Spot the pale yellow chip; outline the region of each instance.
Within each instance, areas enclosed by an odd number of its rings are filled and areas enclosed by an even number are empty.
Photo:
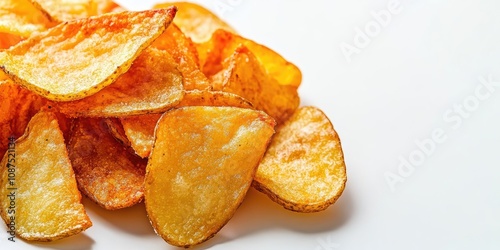
[[[210,40],[204,43],[198,45],[198,50],[200,61],[200,66],[203,72],[209,77],[215,74],[221,70],[223,66],[223,62],[233,54],[237,47],[243,45],[250,50],[265,69],[266,74],[275,79],[279,84],[299,87],[302,80],[302,75],[300,69],[295,65],[284,58],[276,52],[265,46],[230,32],[221,29],[214,32],[214,33]]]
[[[188,2],[164,2],[156,5],[152,8],[165,8],[169,6],[175,5],[179,10],[174,22],[183,32],[195,42],[198,43],[209,40],[213,32],[219,29],[223,29],[233,33],[237,33],[231,26],[222,20],[215,14],[203,7],[197,4]]]
[[[14,230],[18,237],[32,241],[51,241],[77,234],[91,226],[92,224],[83,207],[72,167],[68,155],[62,132],[59,128],[56,115],[50,112],[39,112],[32,118],[24,135],[16,140],[10,140],[9,149],[3,158],[0,170],[0,214],[10,230]]]
[[[262,110],[271,116],[280,124],[290,117],[300,104],[300,99],[296,87],[288,85],[280,85],[273,76],[268,75],[263,67],[252,53],[245,46],[241,46],[236,49],[234,53],[224,64],[224,69],[212,77],[214,90],[220,90],[236,94],[250,101],[256,109]]]
[[[142,201],[143,197],[143,185],[146,163],[146,161],[135,155],[129,153],[126,147],[120,144],[109,132],[104,120],[93,118],[79,118],[74,121],[68,145],[69,157],[73,166],[78,186],[83,193],[92,200],[104,208],[111,210],[119,209],[132,206]]]
[[[242,201],[252,181],[255,171],[273,133],[274,122],[272,118],[260,111],[231,107],[184,107],[166,112],[159,121],[156,130],[154,147],[149,158],[145,182],[145,201],[147,213],[155,230],[164,240],[173,245],[187,247],[200,243],[214,236],[231,218]]]
[[[127,140],[119,139],[120,140],[129,143],[134,150],[136,154],[144,158],[149,156],[152,147],[154,142],[154,132],[157,122],[161,116],[161,114],[150,114],[146,115],[124,117],[120,119]],[[202,91],[198,90],[194,90],[190,91],[187,91],[183,99],[176,107],[195,106],[225,106],[245,108],[253,108],[252,104],[241,97],[231,93],[215,91],[210,91],[206,90]],[[117,132],[117,138],[121,138],[118,125],[115,124],[111,126],[114,127]]]
[[[51,100],[68,101],[80,99],[92,95],[110,84],[129,69],[134,59],[138,57],[143,50],[152,43],[154,39],[161,35],[172,20],[176,12],[175,8],[135,12],[126,12],[114,13],[66,22],[44,32],[35,34],[7,50],[0,52],[0,67],[18,83]]]
[[[24,38],[29,37],[32,33],[44,31],[54,25],[44,14],[32,4],[30,0],[2,0],[0,3],[0,32],[19,36]]]
[[[134,61],[130,69],[113,83],[95,94],[80,100],[59,103],[58,106],[61,112],[71,117],[113,117],[134,115],[163,112],[180,102],[184,95],[183,86],[183,78],[181,74],[177,69],[178,65],[172,57],[167,51],[149,47]]]
[[[290,210],[301,212],[314,212],[323,210],[335,202],[343,192],[347,178],[342,148],[339,137],[328,118],[322,111],[314,107],[300,107],[291,118],[278,128],[265,155],[260,164],[254,179],[254,187],[268,195],[271,199]]]
[[[35,6],[40,10],[46,13],[50,20],[54,22],[62,22],[82,18],[86,18],[97,14],[97,4],[92,0],[31,0],[34,6]]]

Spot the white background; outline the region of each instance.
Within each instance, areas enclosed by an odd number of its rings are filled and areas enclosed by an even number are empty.
[[[197,249],[301,249],[320,250],[347,249],[500,249],[500,2],[493,0],[436,1],[424,0],[403,0],[394,2],[398,7],[383,26],[372,14],[388,10],[389,0],[326,1],[280,1],[210,0],[199,2],[219,15],[243,35],[276,50],[301,68],[304,79],[300,91],[303,105],[314,105],[324,110],[330,118],[341,138],[348,172],[348,182],[342,197],[326,211],[314,214],[300,214],[286,211],[255,190],[250,190],[247,198],[230,222],[211,240],[201,245]],[[53,243],[8,242],[5,227],[0,228],[0,249],[174,249],[153,233],[142,205],[119,211],[106,211],[83,199],[94,225],[84,233]],[[137,10],[149,8],[154,1],[119,0],[126,7]],[[358,44],[356,52],[347,57],[340,48]],[[362,43],[358,29],[365,34],[367,26],[371,35]],[[488,90],[482,81],[494,84]],[[401,167],[403,161],[409,161],[410,167]],[[442,133],[440,137],[433,139],[433,133]],[[392,175],[392,188],[386,177]]]

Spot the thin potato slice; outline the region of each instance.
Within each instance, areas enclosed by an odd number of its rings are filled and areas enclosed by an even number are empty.
[[[209,40],[213,32],[219,29],[223,29],[233,33],[238,33],[233,28],[210,11],[203,7],[197,4],[188,2],[165,2],[154,6],[153,8],[165,8],[174,4],[179,10],[178,14],[175,19],[174,22],[183,32],[195,42],[198,43]]]
[[[255,188],[266,194],[273,200],[289,210],[300,212],[314,212],[323,210],[335,202],[343,192],[347,178],[341,143],[339,138],[331,123],[322,111],[314,107],[303,107],[298,109],[291,118],[278,128],[264,157],[258,168],[253,184]]]
[[[256,109],[262,110],[271,116],[280,124],[290,117],[300,104],[300,99],[296,87],[287,85],[281,85],[273,78],[266,73],[265,70],[252,53],[245,46],[239,46],[232,56],[224,63],[226,68],[212,78],[214,90],[220,90],[236,94],[248,100],[254,105]]]
[[[148,45],[164,31],[174,17],[176,11],[176,7],[168,9],[162,9],[137,12],[124,12],[107,14],[99,16],[69,21],[43,32],[35,34],[5,51],[0,52],[0,68],[12,77],[15,81],[29,89],[51,100],[66,101],[81,99],[97,92],[110,84],[129,69],[132,63]]]
[[[8,139],[11,135],[17,138],[23,135],[30,120],[42,107],[46,107],[51,105],[51,102],[14,83],[9,79],[0,80],[0,156],[3,156],[8,146]]]
[[[96,3],[92,0],[31,0],[34,5],[40,10],[46,13],[50,20],[57,23],[81,18],[86,18],[97,14],[97,7]]]
[[[276,80],[279,84],[299,87],[302,80],[302,75],[300,69],[295,65],[288,61],[279,54],[263,45],[257,43],[253,41],[227,31],[222,29],[214,32],[210,40],[204,43],[198,45],[198,50],[200,61],[200,66],[203,72],[209,77],[220,71],[223,66],[223,62],[232,55],[236,48],[243,45],[250,50],[265,69],[266,74],[267,74]]]
[[[201,71],[199,65],[196,47],[192,41],[184,35],[180,29],[175,24],[171,24],[167,29],[152,45],[157,48],[168,51],[175,59],[179,65],[178,70],[182,73],[183,77],[184,88],[187,90],[200,89],[206,89],[210,87],[210,83],[207,77]]]
[[[16,232],[19,237],[31,241],[51,241],[77,234],[91,226],[92,224],[84,209],[64,141],[63,134],[59,128],[56,115],[50,112],[39,112],[32,118],[24,135],[11,144],[11,149],[4,155],[1,166],[0,195],[1,216],[11,230]],[[9,224],[14,226],[14,230],[10,228]]]
[[[60,112],[72,117],[103,117],[145,114],[155,112],[161,112],[165,111],[179,102],[184,95],[182,79],[182,75],[177,69],[177,64],[168,52],[149,47],[145,50],[133,63],[130,69],[113,83],[97,93],[88,97],[79,100],[61,103],[58,105]]]
[[[34,32],[39,32],[44,31],[54,25],[49,19],[28,0],[2,0],[0,3],[0,32],[19,36],[24,38],[28,37]]]
[[[156,129],[155,142],[147,167],[145,185],[145,202],[148,215],[155,230],[164,240],[173,245],[187,247],[200,243],[214,236],[230,219],[242,201],[252,181],[256,169],[274,131],[274,120],[261,111],[230,107],[185,107],[166,112],[159,121]]]
[[[157,122],[160,118],[162,114],[150,114],[147,115],[124,117],[120,119],[128,141],[136,154],[144,158],[149,156],[152,147],[154,142],[154,132]],[[182,101],[175,107],[196,106],[227,106],[245,108],[253,108],[251,104],[240,96],[225,92],[192,90],[194,91],[187,91]]]
[[[160,118],[162,114],[150,114],[146,115],[134,116],[120,118],[121,123],[123,127],[126,137],[135,153],[139,156],[143,158],[147,158],[150,154],[154,141],[154,132],[157,122]]]
[[[80,118],[75,120],[68,145],[69,157],[72,163],[78,185],[82,193],[101,206],[109,210],[113,210],[132,206],[142,201],[143,197],[143,184],[145,172],[146,161],[128,152],[126,147],[122,145],[109,133],[103,119]]]

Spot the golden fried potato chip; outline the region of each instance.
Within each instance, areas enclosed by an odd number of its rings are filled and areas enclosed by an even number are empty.
[[[245,46],[239,46],[232,56],[225,62],[225,69],[220,72],[212,78],[214,90],[220,90],[236,94],[250,101],[256,109],[262,110],[274,118],[280,124],[290,117],[300,104],[300,99],[296,87],[288,85],[280,85],[275,79],[266,74],[265,70],[252,53]]]
[[[128,141],[136,154],[144,158],[149,156],[152,147],[154,142],[154,132],[157,122],[161,116],[161,114],[150,114],[146,115],[123,117],[120,119]],[[204,91],[196,90],[187,91],[182,101],[175,107],[196,106],[227,106],[245,108],[253,108],[249,102],[241,97],[231,93],[205,90]],[[116,126],[118,130],[119,129],[117,124]]]
[[[186,107],[172,110],[165,113],[157,124],[155,143],[147,166],[145,184],[145,202],[148,216],[154,229],[164,240],[173,245],[187,247],[203,242],[215,235],[230,219],[242,201],[252,181],[256,168],[260,161],[274,132],[274,120],[263,112],[250,109],[230,107]]]
[[[71,117],[116,117],[121,116],[163,112],[180,102],[184,94],[183,88],[182,75],[177,69],[177,64],[170,54],[166,51],[149,47],[134,61],[130,69],[113,83],[95,94],[79,100],[59,103],[59,111]]]
[[[51,106],[51,102],[42,97],[31,92],[14,83],[9,79],[4,79],[0,81],[0,156],[3,156],[8,146],[8,139],[11,135],[17,138],[24,134],[26,128],[30,119],[43,107]]]
[[[31,0],[34,6],[40,10],[46,13],[46,16],[52,21],[57,23],[81,18],[86,18],[97,14],[97,6],[94,0]]]
[[[339,138],[330,121],[322,111],[314,107],[300,107],[291,118],[278,128],[264,157],[258,168],[253,185],[257,189],[268,195],[271,199],[289,210],[300,212],[314,212],[323,210],[335,202],[343,192],[347,178],[341,143]]]
[[[32,4],[30,0],[2,0],[0,3],[0,32],[19,36],[24,38],[28,37],[34,32],[38,32],[46,30],[54,25],[45,15]]]
[[[154,142],[154,132],[157,122],[160,118],[162,114],[149,114],[145,115],[125,117],[120,118],[121,123],[123,127],[127,139],[130,143],[130,145],[138,156],[145,158],[149,156]]]
[[[197,4],[188,2],[165,2],[154,6],[153,8],[165,8],[174,4],[179,10],[174,22],[187,36],[197,43],[209,40],[213,32],[218,29],[223,29],[233,33],[238,33],[233,28],[210,11],[203,7]]]
[[[0,31],[0,49],[7,49],[15,45],[21,41],[22,41],[22,38],[19,36],[6,33],[1,33]],[[0,74],[2,75],[6,75],[5,74],[4,72],[0,70]]]
[[[84,209],[64,141],[63,135],[58,125],[57,117],[52,112],[41,112],[36,114],[29,123],[25,134],[16,140],[12,139],[9,145],[9,149],[3,158],[0,170],[0,214],[10,230],[15,232],[21,239],[37,241],[51,241],[77,234],[91,226],[92,224]]]
[[[94,17],[69,21],[43,32],[35,34],[7,50],[0,52],[0,68],[11,76],[13,80],[33,91],[51,100],[68,101],[80,99],[92,95],[110,84],[129,69],[132,63],[148,45],[164,31],[174,17],[176,8],[135,12],[128,12],[112,13]]]
[[[203,72],[209,77],[220,71],[223,68],[222,63],[233,54],[237,47],[243,45],[249,49],[263,66],[267,74],[276,79],[277,82],[282,85],[288,85],[296,87],[300,86],[302,79],[302,75],[299,68],[274,51],[264,46],[253,41],[232,33],[225,30],[216,30],[209,41],[198,45],[198,50],[200,61],[200,66]]]
[[[121,144],[125,146],[130,148],[131,146],[130,142],[127,137],[125,133],[124,129],[119,118],[104,118],[104,122],[108,128],[108,132]]]
[[[108,131],[103,119],[83,118],[78,118],[74,122],[68,146],[69,157],[73,166],[78,186],[82,193],[101,206],[110,210],[118,209],[132,206],[142,201],[143,197],[143,184],[145,172],[146,161],[128,152],[126,147],[120,144]]]
[[[199,67],[198,56],[196,47],[190,39],[185,36],[182,32],[175,24],[171,24],[167,29],[152,45],[152,46],[169,52],[175,59],[179,65],[178,70],[182,73],[184,86],[185,90],[202,89],[206,89],[210,87],[210,83],[208,79],[201,71]]]

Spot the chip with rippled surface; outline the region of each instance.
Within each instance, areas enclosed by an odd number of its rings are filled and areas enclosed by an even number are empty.
[[[93,17],[68,21],[43,32],[35,34],[5,51],[0,52],[0,68],[8,74],[14,81],[39,94],[51,100],[66,101],[81,99],[96,93],[112,83],[129,69],[132,63],[153,40],[162,34],[175,15],[177,9],[173,7],[168,9],[149,10],[140,12],[124,12],[107,14]]]

